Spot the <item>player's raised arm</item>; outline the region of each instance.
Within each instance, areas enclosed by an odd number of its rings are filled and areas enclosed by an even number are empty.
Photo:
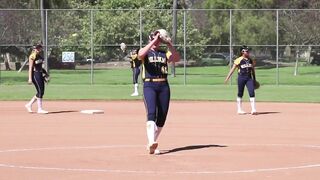
[[[167,42],[167,46],[170,52],[171,52],[171,56],[169,58],[169,62],[179,62],[181,58],[179,53],[175,48],[172,43],[171,40]]]
[[[156,44],[158,44],[160,41],[160,37],[159,39],[160,33],[157,33],[152,37],[149,36],[149,43],[144,47],[139,50],[138,54],[138,58],[139,60],[143,60],[147,54],[150,49]]]

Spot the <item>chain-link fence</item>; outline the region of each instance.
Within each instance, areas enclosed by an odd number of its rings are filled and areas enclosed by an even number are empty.
[[[51,83],[58,84],[131,84],[131,70],[127,56],[130,51],[146,45],[149,33],[160,28],[173,32],[173,18],[175,14],[173,10],[146,9],[136,10],[125,9],[121,10],[46,10],[42,13],[38,10],[0,10],[0,51],[1,69],[0,84],[13,84],[26,83],[27,77],[27,60],[33,44],[43,39],[45,60],[52,78]],[[182,60],[175,65],[175,77],[171,70],[170,82],[174,84],[222,84],[234,60],[239,54],[239,47],[246,43],[251,49],[251,56],[256,62],[257,70],[257,78],[263,84],[276,85],[280,84],[301,85],[320,85],[320,34],[318,30],[320,17],[320,10],[316,9],[309,10],[289,9],[259,9],[255,10],[235,9],[231,10],[219,9],[199,9],[195,10],[176,10],[176,24],[175,46],[181,54]],[[75,54],[74,62],[63,62],[63,52],[71,52]],[[122,42],[126,43],[128,49],[123,53],[118,45]]]

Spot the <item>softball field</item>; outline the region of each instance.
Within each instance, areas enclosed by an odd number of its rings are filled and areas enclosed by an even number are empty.
[[[159,179],[163,180],[190,179],[255,180],[260,179],[285,180],[320,179],[320,104],[306,103],[269,103],[257,102],[258,115],[236,115],[236,102],[190,101],[172,101],[166,125],[161,134],[159,140],[160,155],[149,155],[146,149],[145,110],[143,101],[45,101],[44,106],[50,113],[46,115],[38,114],[28,114],[24,107],[25,101],[0,101],[0,138],[0,179],[28,179],[33,180],[40,179],[53,180],[86,179],[90,180],[103,179]],[[87,109],[99,109],[104,110],[104,114],[83,114],[79,111]],[[249,111],[249,102],[244,102],[244,109]]]

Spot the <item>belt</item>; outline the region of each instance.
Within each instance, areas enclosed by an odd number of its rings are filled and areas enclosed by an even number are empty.
[[[245,76],[251,76],[251,73],[238,73],[238,75]]]
[[[36,72],[43,72],[42,68],[41,70],[38,70],[34,68],[33,71]]]
[[[165,82],[168,80],[165,78],[146,78],[145,77],[144,82]]]

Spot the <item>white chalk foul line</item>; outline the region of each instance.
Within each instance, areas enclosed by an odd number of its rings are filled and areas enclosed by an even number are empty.
[[[57,150],[63,150],[80,149],[100,149],[117,148],[130,148],[141,147],[145,147],[141,145],[105,145],[103,146],[80,146],[62,147],[52,147],[36,148],[32,148],[14,149],[4,150],[0,150],[0,153],[12,152],[16,152],[33,151],[40,151]]]
[[[71,168],[51,167],[29,166],[14,165],[8,164],[0,164],[0,167],[7,168],[29,169],[36,170],[44,170],[65,171],[86,172],[93,172],[114,173],[127,173],[148,174],[228,174],[245,173],[266,172],[274,171],[289,170],[298,169],[315,168],[319,168],[320,164],[303,165],[299,166],[284,167],[272,168],[252,169],[240,170],[218,171],[165,171],[149,171],[127,170],[123,170],[103,169],[99,169],[77,168]]]
[[[215,171],[156,171],[149,171],[127,170],[105,169],[76,168],[49,167],[33,166],[25,166],[9,164],[0,164],[0,167],[5,168],[31,169],[34,170],[46,170],[63,171],[86,172],[92,172],[115,173],[129,173],[152,174],[227,174],[246,173],[265,172],[276,171],[291,170],[298,169],[315,168],[319,168],[320,164],[308,164],[296,166],[283,167],[271,168],[251,169],[237,170]],[[6,150],[0,150],[0,153],[13,152],[38,151],[55,150],[78,149],[94,149],[117,148],[122,148],[124,147],[129,148],[144,147],[141,145],[108,145],[106,146],[85,146],[63,147],[37,148],[12,149]],[[320,147],[319,145],[307,145],[285,144],[223,144],[229,146],[278,146],[287,147],[314,148],[319,149]]]

